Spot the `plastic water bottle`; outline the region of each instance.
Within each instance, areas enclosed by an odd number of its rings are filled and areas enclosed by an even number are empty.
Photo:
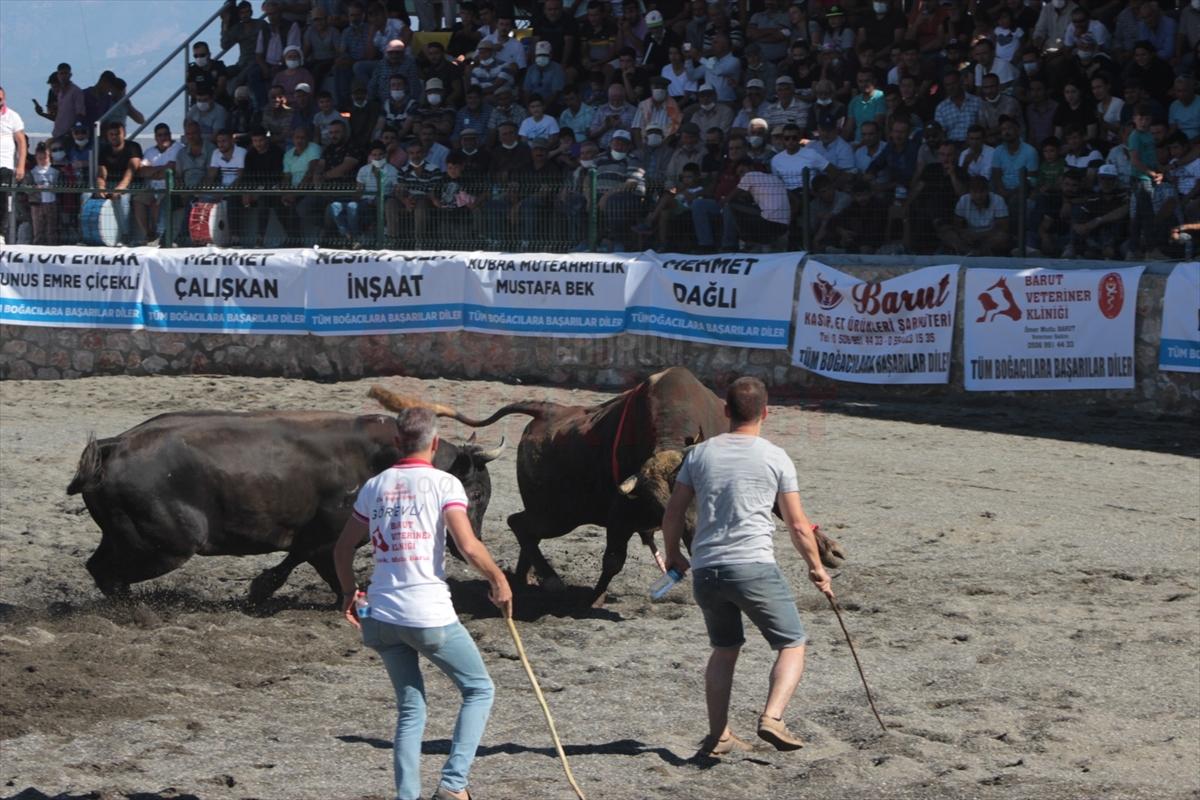
[[[355,610],[356,616],[360,619],[366,619],[370,618],[370,607],[367,598],[367,594],[360,590],[355,592]]]
[[[683,574],[673,568],[668,570],[653,583],[650,588],[650,595],[652,599],[660,599],[664,596],[683,578]]]

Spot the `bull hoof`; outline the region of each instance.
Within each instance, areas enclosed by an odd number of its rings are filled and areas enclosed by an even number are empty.
[[[247,601],[252,605],[258,605],[266,601],[277,591],[281,584],[275,576],[269,571],[265,571],[252,580],[247,596]]]
[[[598,610],[604,608],[606,602],[607,594],[605,591],[596,596],[591,603],[591,608]]]

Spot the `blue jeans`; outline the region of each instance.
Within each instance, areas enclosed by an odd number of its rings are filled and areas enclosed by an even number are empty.
[[[360,201],[346,201],[338,200],[330,203],[330,212],[338,230],[343,236],[356,237],[360,231],[359,217]],[[362,209],[371,212],[374,207],[369,205]]]
[[[712,247],[718,245],[713,232],[713,217],[719,217],[721,221],[721,230],[720,245],[722,249],[732,250],[737,248],[737,231],[731,208],[727,205],[722,207],[717,200],[710,198],[699,198],[692,203],[691,210],[692,218],[698,244],[703,247]]]
[[[452,791],[461,791],[468,786],[468,773],[488,719],[494,696],[494,687],[476,646],[467,630],[457,621],[447,626],[431,628],[403,627],[373,619],[362,620],[363,645],[378,651],[396,692],[398,712],[394,741],[394,763],[397,800],[421,800],[419,763],[426,716],[425,688],[418,661],[418,654],[424,655],[449,677],[459,690],[463,699],[456,721],[449,756],[441,771],[441,784]]]

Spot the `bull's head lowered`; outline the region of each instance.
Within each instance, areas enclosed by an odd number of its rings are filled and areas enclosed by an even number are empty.
[[[655,505],[660,516],[665,511],[677,475],[690,448],[659,451],[646,460],[638,471],[622,482],[618,487],[620,492],[631,500]],[[815,535],[822,564],[828,568],[835,568],[841,565],[845,559],[845,554],[838,542],[817,530]],[[694,510],[689,509],[687,524],[689,538],[694,526]],[[772,511],[779,517],[778,505]]]

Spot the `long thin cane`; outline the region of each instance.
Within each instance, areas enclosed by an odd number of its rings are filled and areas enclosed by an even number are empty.
[[[864,687],[871,709],[885,734],[887,733],[887,729],[875,706],[871,691],[868,685],[859,659],[856,652],[852,641],[841,615],[840,609],[834,598],[826,595],[828,600],[836,615],[850,649]]]
[[[543,711],[559,757],[562,763],[567,779],[579,800],[587,800],[576,782],[569,765],[558,735],[548,706],[524,649],[518,632],[512,617],[505,615],[506,622],[521,661]]]

